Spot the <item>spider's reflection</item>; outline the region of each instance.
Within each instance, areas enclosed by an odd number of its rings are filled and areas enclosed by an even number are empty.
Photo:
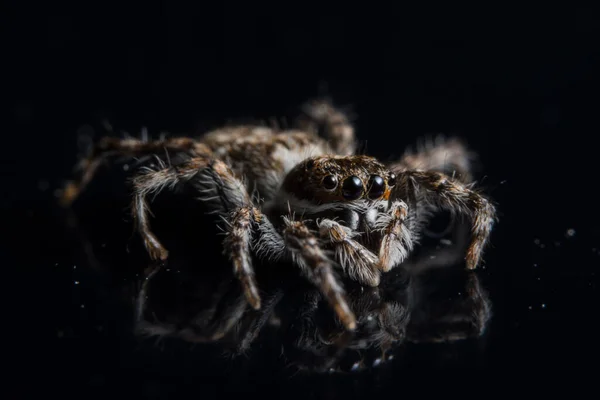
[[[221,237],[206,229],[181,223],[186,219],[164,218],[163,234],[173,250],[167,265],[148,265],[129,228],[115,229],[126,225],[122,220],[110,217],[109,207],[99,208],[76,223],[90,262],[111,275],[130,278],[134,285],[132,301],[136,333],[142,336],[175,337],[192,343],[216,343],[233,356],[250,355],[261,350],[254,345],[265,331],[275,332],[288,364],[315,370],[333,370],[352,371],[387,362],[393,357],[400,358],[402,349],[414,343],[447,342],[481,337],[490,318],[490,302],[476,274],[465,270],[458,262],[468,235],[463,226],[456,220],[443,238],[435,237],[425,244],[412,260],[384,275],[378,287],[363,287],[349,280],[344,281],[349,302],[357,318],[357,330],[351,333],[345,330],[319,292],[297,275],[297,271],[284,265],[258,265],[257,276],[264,300],[262,308],[256,311],[249,307],[239,283],[234,277],[225,258],[214,250]],[[189,216],[190,209],[177,210]],[[113,242],[109,247],[103,242],[108,239]]]

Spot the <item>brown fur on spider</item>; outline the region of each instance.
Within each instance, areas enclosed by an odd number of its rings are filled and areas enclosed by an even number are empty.
[[[79,178],[66,185],[61,201],[68,207],[92,179],[98,167],[111,155],[139,156],[167,151],[187,153],[191,157],[182,162],[143,168],[133,179],[132,211],[138,231],[151,258],[155,260],[167,260],[169,252],[150,228],[148,196],[186,186],[194,191],[197,199],[223,220],[226,234],[222,249],[231,259],[235,275],[242,284],[248,302],[255,309],[261,308],[261,299],[252,264],[252,255],[269,260],[290,260],[300,268],[306,278],[321,291],[345,327],[352,331],[356,326],[355,316],[348,305],[343,287],[333,271],[339,267],[349,277],[364,285],[378,286],[382,274],[405,261],[422,235],[426,223],[434,210],[446,210],[470,220],[471,238],[465,255],[466,267],[471,270],[478,266],[496,217],[493,203],[473,188],[470,170],[470,154],[458,140],[449,140],[427,145],[414,153],[409,152],[397,162],[387,165],[370,156],[355,155],[354,130],[346,115],[326,101],[316,100],[307,103],[295,130],[279,130],[261,126],[224,127],[196,139],[182,137],[151,141],[132,139],[103,138],[78,165]],[[441,171],[453,171],[449,176]]]

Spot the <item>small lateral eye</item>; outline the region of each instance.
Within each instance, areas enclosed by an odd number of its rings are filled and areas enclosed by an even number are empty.
[[[383,178],[379,176],[375,175],[370,178],[369,183],[369,192],[368,196],[372,199],[376,199],[380,197],[384,194],[385,190],[385,182]]]
[[[393,172],[389,174],[388,179],[388,186],[391,187],[395,186],[397,176],[396,176]]]
[[[338,183],[338,182],[337,178],[333,175],[328,175],[323,178],[322,183],[323,187],[328,190],[332,190],[336,188]]]

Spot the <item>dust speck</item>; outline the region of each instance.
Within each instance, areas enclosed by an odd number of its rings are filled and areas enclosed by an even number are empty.
[[[575,229],[571,228],[566,231],[566,235],[567,237],[571,237],[575,236],[576,232]]]

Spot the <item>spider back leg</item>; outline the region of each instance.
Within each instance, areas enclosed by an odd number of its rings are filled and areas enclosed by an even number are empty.
[[[303,114],[297,118],[296,124],[300,129],[317,132],[323,136],[328,140],[332,150],[339,155],[352,155],[356,148],[355,132],[354,128],[346,114],[332,105],[331,102],[324,99],[317,99],[305,103],[302,108]]]
[[[393,169],[398,171],[411,170],[424,170],[441,172],[454,178],[464,183],[468,183],[472,181],[473,177],[473,165],[477,158],[475,153],[468,150],[461,140],[457,138],[451,138],[445,139],[441,136],[432,140],[428,140],[418,143],[414,151],[409,148],[398,162],[394,164]]]
[[[64,187],[59,201],[61,205],[68,207],[78,198],[80,194],[93,179],[98,169],[109,157],[117,155],[131,157],[136,157],[148,154],[159,154],[165,151],[173,151],[177,152],[181,151],[188,152],[193,155],[210,153],[210,151],[205,145],[195,142],[193,139],[181,137],[154,141],[147,141],[131,138],[126,138],[104,137],[92,147],[88,155],[80,161],[76,167],[76,179],[67,182]]]
[[[167,260],[168,252],[151,230],[148,218],[150,212],[146,199],[148,195],[158,193],[165,189],[174,190],[178,185],[189,184],[197,194],[197,199],[227,222],[227,235],[224,241],[224,253],[228,254],[234,266],[234,273],[241,283],[249,303],[255,309],[260,308],[260,299],[251,262],[250,248],[256,221],[260,219],[260,212],[254,207],[243,183],[235,177],[229,166],[222,161],[204,157],[197,157],[180,166],[174,167],[164,167],[159,170],[149,170],[135,177],[133,181],[134,193],[132,207],[137,229],[151,258],[155,260]]]

